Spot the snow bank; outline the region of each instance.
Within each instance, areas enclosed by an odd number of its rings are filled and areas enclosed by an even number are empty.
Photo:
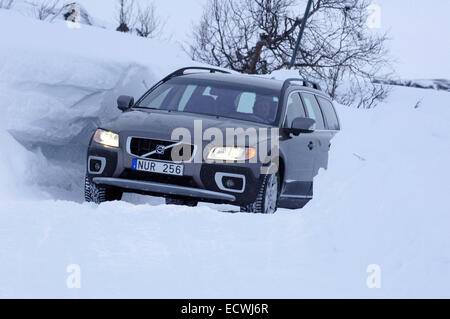
[[[118,95],[127,94],[138,97],[163,76],[178,67],[193,64],[178,47],[165,42],[146,39],[83,25],[81,29],[70,29],[64,21],[56,21],[52,24],[25,17],[13,11],[0,10],[0,36],[2,40],[0,54],[0,119],[1,129],[9,131],[26,149],[37,150],[42,154],[33,164],[35,176],[28,179],[45,187],[55,183],[65,189],[78,189],[82,186],[81,166],[84,160],[86,147],[93,130],[101,120],[107,120],[119,114],[115,104]],[[53,169],[63,174],[46,174],[49,163],[44,158],[57,162],[73,162],[62,170],[55,165]],[[82,199],[79,193],[70,199]],[[15,26],[13,35],[10,26]]]
[[[167,44],[92,28],[67,29],[65,24],[47,24],[28,19],[0,10],[0,125],[0,140],[4,146],[0,158],[0,297],[160,297],[185,298],[244,297],[248,298],[311,297],[450,297],[450,255],[448,197],[450,150],[450,95],[446,92],[396,87],[389,100],[374,110],[360,110],[338,107],[344,130],[333,141],[328,172],[322,171],[315,182],[315,198],[304,210],[292,211],[283,210],[273,216],[222,213],[230,207],[205,205],[195,208],[164,206],[162,200],[128,195],[125,202],[108,203],[100,206],[78,203],[82,190],[77,183],[85,168],[74,159],[83,147],[88,127],[116,112],[114,100],[119,93],[138,94],[154,81],[175,68],[190,62],[178,49]],[[379,264],[381,271],[381,289],[369,289],[366,284],[368,265]],[[81,270],[81,289],[67,289],[67,267],[72,264],[79,265]],[[8,129],[23,145],[36,152],[30,153],[7,134]],[[6,25],[16,25],[17,35],[12,37]],[[40,187],[24,187],[37,183]]]
[[[100,117],[111,117],[119,112],[115,107],[115,100],[119,94],[140,95],[153,83],[166,73],[178,66],[189,64],[189,60],[181,53],[179,49],[168,44],[90,27],[71,29],[63,22],[50,24],[24,18],[11,12],[0,10],[2,49],[0,53],[1,66],[0,73],[2,111],[7,118],[6,128],[11,131],[21,142],[31,145],[43,141],[56,145],[65,144],[83,131],[88,121],[95,122]],[[15,37],[10,35],[8,25],[16,25]]]
[[[315,201],[303,212],[312,216],[314,226],[319,228],[316,238],[318,246],[323,248],[323,272],[328,266],[333,268],[332,274],[327,274],[330,281],[337,283],[335,296],[343,295],[339,288],[346,290],[343,296],[378,297],[449,297],[450,267],[450,240],[448,233],[450,222],[447,205],[450,155],[450,97],[449,93],[407,88],[395,88],[386,103],[371,111],[363,111],[341,108],[339,112],[343,121],[344,131],[336,138],[330,158],[330,170],[320,175],[316,182],[317,189]],[[354,276],[357,270],[371,264],[379,264],[384,274],[382,290],[363,290],[359,292],[355,289],[361,279]],[[333,276],[342,276],[346,279],[333,279]]]

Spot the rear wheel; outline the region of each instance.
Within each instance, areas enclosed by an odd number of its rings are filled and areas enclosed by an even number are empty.
[[[182,206],[195,207],[198,205],[198,201],[191,199],[185,199],[173,198],[167,197],[165,200],[166,205],[173,205]]]
[[[100,186],[96,184],[87,176],[85,178],[85,202],[92,202],[98,204],[105,202],[112,201],[117,201],[122,199],[123,192],[115,188],[111,187]]]
[[[278,172],[273,174],[263,175],[263,176],[259,191],[255,202],[249,205],[241,207],[241,212],[255,213],[260,214],[274,214],[278,207],[278,202],[280,190],[280,178]]]

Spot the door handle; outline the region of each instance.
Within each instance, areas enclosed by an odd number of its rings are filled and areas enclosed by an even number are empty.
[[[314,142],[310,141],[308,145],[308,148],[311,150],[313,150],[315,145],[314,146]]]

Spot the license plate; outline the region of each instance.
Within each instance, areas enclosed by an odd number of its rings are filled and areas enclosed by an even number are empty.
[[[183,175],[184,167],[183,165],[154,161],[137,159],[133,159],[132,168],[133,170],[140,171],[156,173],[163,174],[181,176]]]

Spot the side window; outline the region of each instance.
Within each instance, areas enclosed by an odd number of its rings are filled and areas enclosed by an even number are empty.
[[[339,124],[339,122],[334,108],[331,102],[323,97],[317,96],[320,106],[325,117],[327,123],[328,129],[333,130],[338,130],[340,129]]]
[[[303,104],[299,95],[299,93],[292,93],[289,97],[287,107],[285,126],[286,127],[290,128],[292,126],[292,122],[295,118],[300,117],[306,117],[306,116]]]
[[[318,103],[314,95],[309,93],[301,93],[303,99],[307,110],[308,116],[310,118],[314,119],[316,122],[316,129],[321,130],[325,129],[325,125],[324,121],[323,116]]]

